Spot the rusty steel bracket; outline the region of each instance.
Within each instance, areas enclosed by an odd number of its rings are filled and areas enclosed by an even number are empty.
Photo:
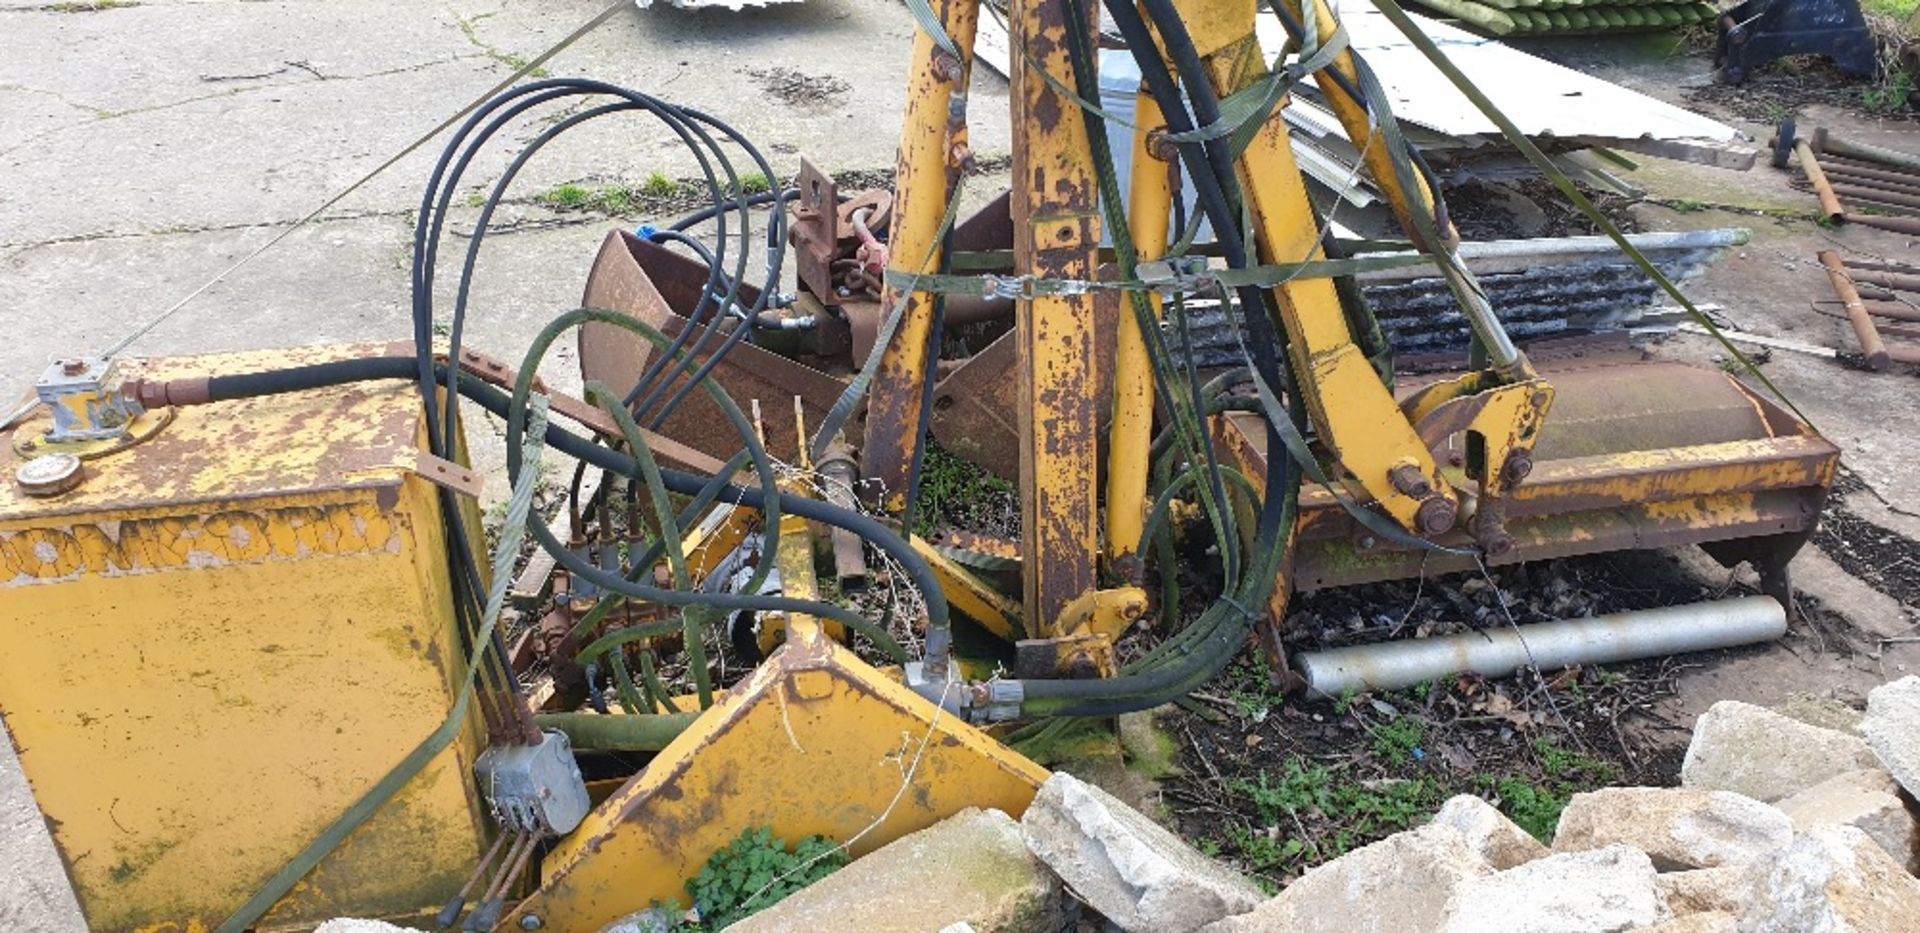
[[[1117,675],[1118,665],[1113,640],[1106,635],[1092,632],[1079,632],[1052,638],[1019,640],[1015,644],[1015,677],[1022,679],[1089,679],[1110,678]]]
[[[908,538],[914,551],[927,561],[938,579],[952,609],[973,620],[995,635],[1008,640],[1016,640],[1026,635],[1021,606],[1005,596],[995,587],[945,555],[921,537],[914,535]]]
[[[1057,630],[1072,634],[1091,633],[1105,636],[1111,641],[1116,641],[1136,622],[1145,616],[1150,604],[1146,591],[1136,585],[1088,591],[1066,605],[1056,626]]]
[[[795,184],[800,192],[788,232],[789,242],[794,248],[796,275],[801,285],[825,303],[834,304],[835,292],[831,265],[839,252],[839,213],[837,209],[837,183],[809,160],[803,158]]]
[[[412,468],[413,472],[432,483],[455,492],[477,499],[481,496],[484,484],[482,478],[470,468],[434,455],[424,450],[416,451],[416,458]]]
[[[1494,374],[1482,371],[1442,381],[1411,396],[1403,405],[1422,440],[1442,462],[1457,463],[1465,479],[1478,484],[1471,525],[1476,540],[1489,555],[1500,556],[1512,548],[1513,540],[1506,530],[1506,500],[1510,492],[1533,471],[1532,451],[1553,401],[1554,389],[1546,380],[1537,377],[1500,385]],[[1432,535],[1451,527],[1458,516],[1438,514],[1444,509],[1422,506],[1423,531],[1428,517],[1433,519]],[[1458,436],[1463,449],[1449,449]],[[1419,489],[1403,489],[1407,494],[1418,495]],[[1417,486],[1417,476],[1408,481]]]

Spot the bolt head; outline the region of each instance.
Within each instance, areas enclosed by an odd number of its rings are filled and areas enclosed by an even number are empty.
[[[519,921],[519,925],[523,930],[532,931],[536,931],[543,928],[544,922],[540,916],[531,912],[522,916]]]
[[[1533,468],[1533,462],[1530,455],[1523,451],[1515,451],[1508,458],[1504,466],[1503,471],[1506,480],[1510,483],[1517,483],[1526,478]]]
[[[1457,506],[1449,500],[1436,496],[1425,501],[1416,513],[1416,521],[1422,533],[1431,536],[1439,535],[1453,528],[1458,514]]]
[[[88,365],[85,359],[78,358],[69,358],[61,361],[61,369],[64,374],[70,376],[78,376],[88,371]]]

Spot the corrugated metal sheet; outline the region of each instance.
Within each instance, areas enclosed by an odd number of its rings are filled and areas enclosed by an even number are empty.
[[[1514,49],[1495,39],[1479,36],[1431,19],[1415,16],[1424,31],[1475,85],[1528,137],[1553,137],[1743,168],[1750,166],[1755,155],[1750,139],[1737,129],[1609,82]],[[1394,112],[1402,120],[1454,137],[1499,136],[1500,130],[1443,76],[1368,0],[1333,0],[1355,50],[1370,64],[1389,95]],[[1262,45],[1275,55],[1284,46],[1285,32],[1275,17],[1262,16],[1258,25]]]

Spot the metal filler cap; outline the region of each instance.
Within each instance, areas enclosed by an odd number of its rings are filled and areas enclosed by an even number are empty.
[[[78,486],[81,479],[81,460],[73,455],[64,453],[49,453],[24,462],[16,470],[16,480],[21,490],[27,495],[37,497],[51,497],[60,495]]]

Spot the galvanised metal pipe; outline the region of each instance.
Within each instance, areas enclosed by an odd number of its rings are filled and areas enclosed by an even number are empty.
[[[1755,643],[1780,638],[1787,630],[1785,610],[1770,596],[1747,597],[1521,626],[1496,627],[1462,634],[1301,653],[1293,659],[1310,695],[1340,696],[1358,692],[1407,688],[1432,679],[1468,672],[1499,678],[1531,665],[1544,672],[1581,664],[1614,662]]]

